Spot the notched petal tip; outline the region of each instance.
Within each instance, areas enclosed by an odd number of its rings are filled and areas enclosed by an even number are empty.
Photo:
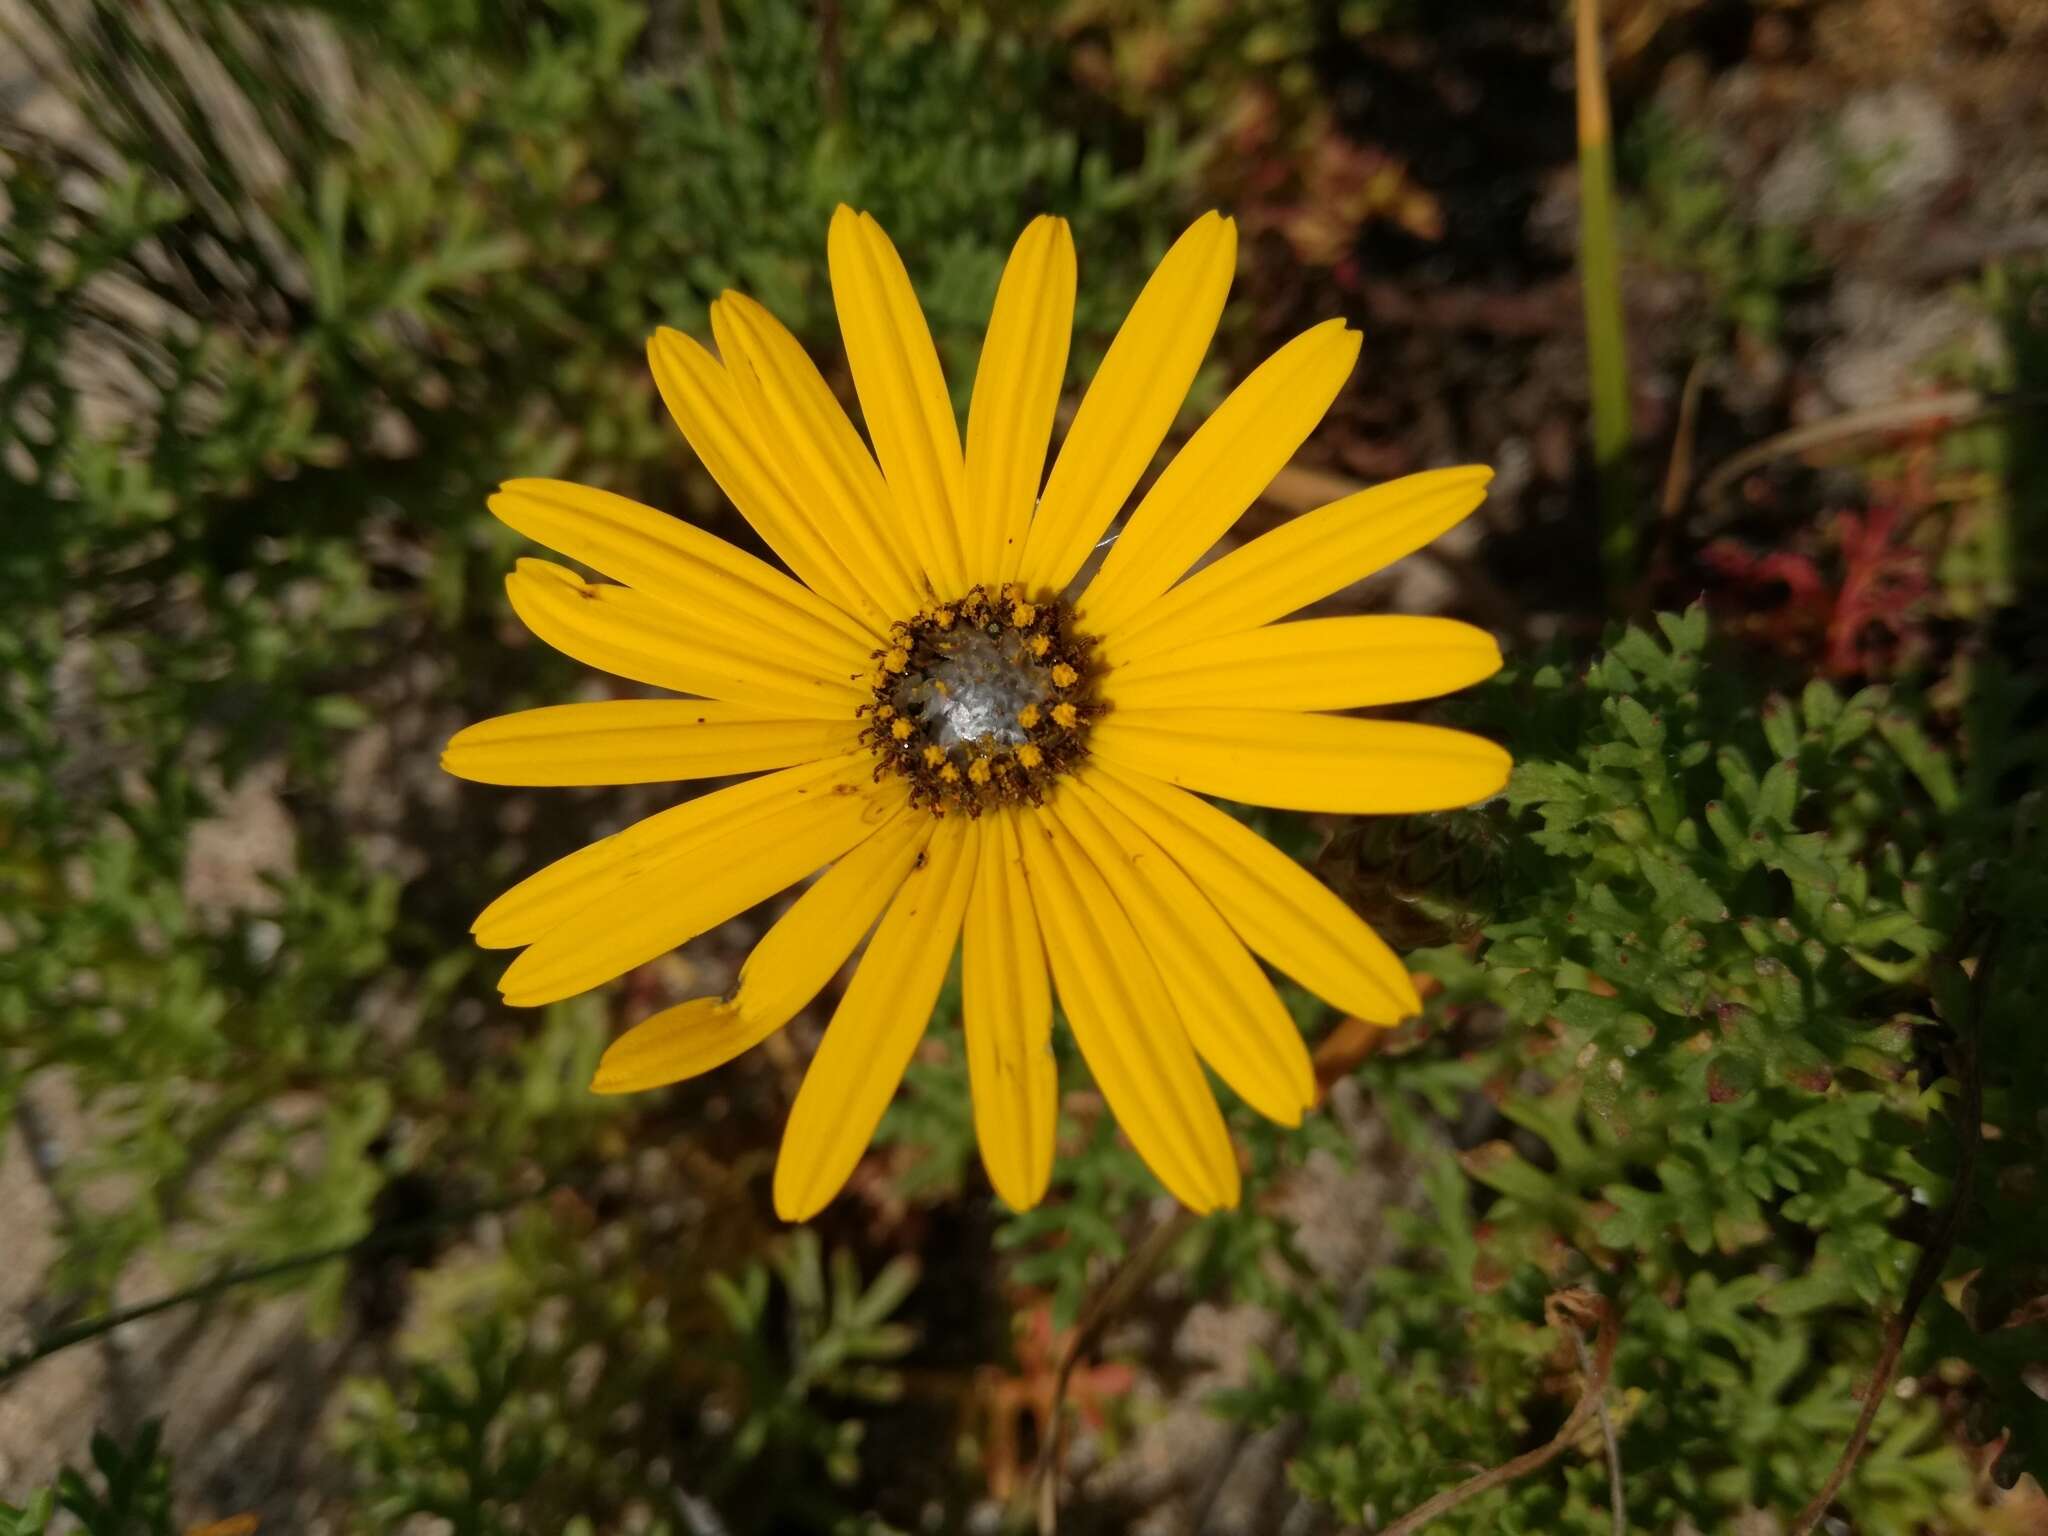
[[[805,1191],[785,1190],[778,1181],[771,1190],[773,1208],[778,1219],[793,1226],[807,1222],[828,1204],[830,1199],[819,1199]]]
[[[460,732],[445,745],[438,757],[437,763],[441,771],[453,777],[471,782],[483,782],[476,779],[474,773],[464,766],[465,755],[463,749],[465,744],[462,739],[469,731]]]
[[[1354,1015],[1365,1023],[1388,1029],[1395,1028],[1421,1015],[1424,1009],[1424,1003],[1416,987],[1413,974],[1403,969],[1398,984],[1390,977],[1381,977],[1381,984],[1391,993],[1399,986],[1399,994],[1390,998],[1393,1008],[1382,1017],[1380,1010],[1359,1012]]]
[[[605,1049],[590,1085],[592,1092],[611,1096],[671,1085],[695,1075],[704,1068],[704,1051],[689,1049],[690,1038],[740,1027],[738,1009],[721,997],[705,997],[687,1001],[656,1014],[629,1029]]]

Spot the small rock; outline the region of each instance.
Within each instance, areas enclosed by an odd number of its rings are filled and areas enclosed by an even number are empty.
[[[1839,122],[1840,154],[1870,178],[1870,189],[1887,212],[1898,213],[1922,209],[1955,179],[1964,165],[1960,135],[1953,118],[1932,92],[1919,84],[1903,83],[1855,95],[1844,109]]]
[[[1758,181],[1755,208],[1757,221],[1766,225],[1804,225],[1825,213],[1834,190],[1835,176],[1831,158],[1815,138],[1804,137],[1795,141],[1774,159]]]
[[[221,805],[220,814],[194,824],[189,835],[181,888],[186,904],[202,917],[223,918],[239,913],[274,913],[280,898],[273,881],[289,876],[296,868],[296,830],[279,794],[285,774],[281,761],[258,766],[239,781]]]
[[[1968,359],[1985,366],[1996,363],[2002,343],[1987,315],[1957,297],[1929,295],[1873,280],[1843,279],[1836,290],[1834,309],[1844,333],[1823,349],[1816,361],[1828,396],[1847,410],[1899,401],[1923,387],[1934,364],[1950,359]]]
[[[1832,123],[1802,135],[1780,152],[1758,179],[1754,216],[1762,224],[1801,226],[1831,216],[1907,218],[1924,211],[1964,170],[1960,132],[1950,113],[1932,93],[1917,85],[1902,84],[1856,93]]]

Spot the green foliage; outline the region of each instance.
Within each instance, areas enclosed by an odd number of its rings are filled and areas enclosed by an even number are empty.
[[[505,1262],[442,1276],[399,1379],[357,1381],[342,1441],[358,1480],[357,1517],[364,1532],[390,1530],[412,1515],[435,1515],[476,1536],[534,1528],[536,1519],[608,1530],[634,1505],[682,1511],[683,1525],[657,1521],[654,1531],[694,1530],[690,1509],[717,1511],[718,1528],[740,1532],[829,1527],[861,1511],[848,1487],[861,1473],[862,1408],[893,1403],[903,1390],[896,1364],[913,1343],[913,1331],[893,1318],[918,1281],[916,1261],[901,1256],[865,1282],[850,1251],[825,1255],[814,1233],[799,1230],[734,1274],[693,1277],[669,1298],[646,1294],[647,1252],[613,1242],[610,1253],[545,1219],[521,1222]]]
[[[1576,1393],[1576,1363],[1543,1321],[1542,1298],[1571,1284],[1603,1292],[1622,1319],[1614,1375],[1631,1523],[1658,1530],[1683,1517],[1716,1530],[1759,1508],[1787,1516],[1809,1499],[1849,1431],[1885,1313],[1899,1302],[1927,1229],[1907,1213],[1951,1198],[1958,1082],[1929,1067],[1925,1041],[1944,1032],[1929,988],[1961,918],[1941,869],[1960,796],[1953,764],[1903,707],[1872,689],[1845,700],[1821,682],[1758,709],[1728,672],[1706,666],[1706,618],[1697,610],[1624,635],[1578,679],[1544,666],[1497,686],[1483,712],[1518,721],[1519,762],[1506,802],[1525,829],[1505,870],[1500,912],[1475,958],[1455,947],[1421,957],[1446,986],[1442,1044],[1361,1070],[1422,1169],[1426,1201],[1401,1217],[1403,1258],[1367,1276],[1352,1307],[1325,1288],[1297,1288],[1282,1302],[1299,1350],[1223,1405],[1258,1425],[1294,1418],[1306,1425],[1297,1482],[1349,1519],[1385,1518],[1545,1437]],[[1903,1533],[1944,1526],[1969,1474],[1940,1434],[1937,1405],[1889,1403],[1841,1499],[1860,1529]],[[1606,1530],[1605,1468],[1595,1439],[1552,1469],[1445,1515],[1446,1529]],[[1447,1117],[1475,1121],[1488,1129],[1446,1146]],[[1924,1337],[1909,1348],[1908,1372],[1933,1359]]]
[[[889,1367],[910,1348],[911,1331],[888,1320],[918,1281],[916,1260],[901,1255],[864,1287],[853,1254],[844,1250],[833,1253],[828,1275],[815,1234],[800,1229],[768,1265],[753,1264],[736,1280],[714,1274],[707,1284],[732,1333],[745,1386],[743,1411],[731,1441],[731,1456],[741,1466],[752,1466],[773,1446],[778,1456],[815,1456],[834,1483],[849,1484],[857,1474],[861,1421],[821,1414],[816,1398],[828,1396],[847,1402],[887,1403],[901,1395],[901,1377]],[[779,1282],[788,1313],[781,1346],[766,1340],[772,1281]]]
[[[359,1395],[355,1412],[374,1423],[356,1430],[352,1440],[365,1491],[360,1508],[372,1529],[391,1529],[412,1516],[437,1516],[465,1536],[499,1536],[525,1527],[518,1508],[562,1449],[566,1434],[553,1400],[533,1373],[533,1361],[502,1317],[487,1317],[465,1334],[461,1362],[451,1368],[429,1360],[413,1367],[403,1408],[391,1392],[370,1387]]]
[[[54,1486],[31,1495],[23,1507],[0,1501],[0,1536],[44,1536],[59,1511],[72,1517],[83,1536],[172,1536],[176,1530],[171,1511],[171,1464],[161,1449],[161,1426],[154,1420],[143,1424],[127,1445],[99,1432],[91,1440],[92,1473],[66,1466]]]
[[[1746,331],[1766,342],[1778,338],[1787,296],[1821,274],[1819,264],[1796,228],[1750,222],[1742,212],[1710,142],[1685,130],[1665,113],[1652,109],[1638,114],[1623,145],[1622,164],[1635,189],[1636,235],[1645,254],[1664,268],[1694,274],[1705,287],[1713,333],[1697,338],[1700,346],[1720,345],[1729,330]]]

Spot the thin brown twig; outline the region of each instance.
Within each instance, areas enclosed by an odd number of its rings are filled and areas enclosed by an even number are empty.
[[[1981,1142],[1983,1093],[1978,1044],[1993,971],[1996,935],[1985,944],[1972,978],[1968,1018],[1958,1042],[1962,1100],[1957,1112],[1958,1163],[1950,1200],[1932,1240],[1922,1250],[1899,1309],[1888,1328],[1852,1434],[1822,1487],[1789,1527],[1788,1536],[1806,1536],[1818,1525],[1863,1453],[1877,1415],[1886,1399],[1918,1310],[1937,1286],[1958,1238],[1970,1204]]]
[[[1700,501],[1709,509],[1701,532],[1710,532],[1728,519],[1723,503],[1731,487],[1743,476],[1775,460],[1868,435],[1905,429],[1930,420],[1969,421],[2001,404],[1975,389],[1961,389],[1857,410],[1781,432],[1731,456],[1705,477],[1700,488]]]
[[[0,1361],[0,1385],[11,1380],[43,1360],[73,1346],[108,1335],[125,1326],[190,1303],[211,1301],[227,1291],[339,1260],[347,1260],[402,1248],[442,1229],[504,1211],[536,1197],[526,1193],[481,1205],[458,1208],[412,1222],[380,1228],[353,1240],[309,1250],[269,1262],[228,1268],[187,1287],[77,1322],[32,1339]]]
[[[1142,1290],[1178,1241],[1199,1219],[1183,1207],[1153,1228],[1143,1241],[1109,1274],[1085,1304],[1056,1369],[1047,1442],[1041,1449],[1035,1475],[1038,1536],[1056,1536],[1058,1487],[1065,1456],[1065,1401],[1073,1373],[1081,1357],[1092,1349],[1109,1322]]]
[[[1662,491],[1660,510],[1666,524],[1674,522],[1681,513],[1693,484],[1698,412],[1704,384],[1708,359],[1704,356],[1696,357],[1688,371],[1682,388],[1672,450]]]
[[[1604,1443],[1609,1475],[1612,1536],[1627,1536],[1627,1514],[1618,1435],[1607,1410],[1605,1385],[1594,1393],[1592,1386],[1592,1364],[1586,1349],[1583,1334],[1574,1329],[1572,1337],[1582,1376],[1594,1397],[1596,1414]]]
[[[1619,1332],[1619,1318],[1609,1300],[1582,1288],[1555,1293],[1545,1301],[1546,1322],[1554,1329],[1582,1337],[1585,1326],[1596,1325],[1597,1332],[1590,1370],[1585,1371],[1585,1388],[1562,1426],[1545,1445],[1486,1470],[1424,1502],[1382,1530],[1379,1536],[1410,1536],[1441,1515],[1479,1495],[1516,1480],[1544,1466],[1576,1442],[1588,1422],[1600,1409],[1611,1373]]]
[[[1667,578],[1682,524],[1683,513],[1695,485],[1698,417],[1710,358],[1701,354],[1690,365],[1683,384],[1671,450],[1660,495],[1659,512],[1646,558],[1642,562],[1628,605],[1632,612],[1648,613],[1657,590]]]

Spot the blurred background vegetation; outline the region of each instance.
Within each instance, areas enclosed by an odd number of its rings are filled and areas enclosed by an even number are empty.
[[[1482,1470],[1549,1446],[1547,1460],[1442,1516],[1444,1531],[1785,1532],[1825,1487],[1832,1530],[2039,1531],[2048,1436],[2048,1107],[2043,539],[2048,529],[2048,7],[2035,0],[1609,0],[1619,280],[1590,295],[1625,317],[1626,389],[1596,401],[1582,308],[1571,13],[1551,0],[323,0],[0,0],[0,1104],[12,1125],[0,1165],[0,1531],[861,1533],[1029,1529],[1042,1457],[1068,1531],[1371,1531]],[[1195,212],[1224,206],[1245,232],[1240,283],[1196,407],[1302,325],[1341,312],[1367,333],[1359,377],[1243,533],[1358,483],[1459,459],[1497,464],[1496,495],[1463,534],[1337,603],[1462,614],[1502,635],[1511,669],[1453,713],[1509,744],[1522,767],[1500,804],[1394,821],[1257,817],[1387,931],[1430,979],[1428,1017],[1385,1036],[1295,997],[1328,1097],[1297,1133],[1233,1112],[1251,1168],[1241,1211],[1178,1223],[1074,1068],[1052,1198],[1023,1217],[994,1203],[976,1162],[951,996],[853,1189],[808,1230],[773,1222],[765,1177],[816,1018],[707,1080],[621,1102],[585,1092],[595,1056],[626,1019],[728,982],[761,913],[594,996],[529,1014],[502,1009],[467,923],[514,876],[661,803],[659,792],[458,790],[434,755],[463,722],[611,687],[525,637],[501,597],[518,542],[481,508],[500,478],[551,473],[610,487],[747,538],[661,414],[639,348],[657,322],[694,330],[729,285],[774,307],[843,384],[822,249],[838,201],[872,209],[906,253],[956,389],[965,389],[1008,243],[1036,211],[1070,218],[1083,265],[1072,382],[1084,380],[1151,264]],[[1622,421],[1632,554],[1601,581],[1593,411]]]

